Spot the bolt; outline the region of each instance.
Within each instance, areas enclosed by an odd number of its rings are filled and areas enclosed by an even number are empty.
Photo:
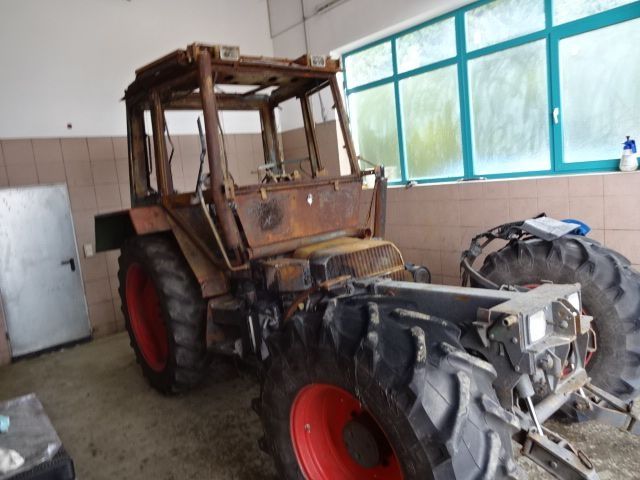
[[[516,344],[518,344],[519,340],[518,342],[518,338],[514,337],[511,339],[511,343]]]
[[[558,468],[558,464],[557,462],[552,460],[552,461],[549,462],[549,466],[553,469],[557,469]]]
[[[560,328],[564,329],[568,328],[569,325],[567,321],[565,320],[564,320],[560,322]]]
[[[514,369],[516,372],[520,372],[520,370],[521,370],[519,366],[515,366]]]
[[[494,340],[495,338],[495,334],[491,333],[490,335],[489,333],[489,339]]]
[[[309,433],[311,430],[311,425],[309,424],[305,424],[304,427],[305,432]]]

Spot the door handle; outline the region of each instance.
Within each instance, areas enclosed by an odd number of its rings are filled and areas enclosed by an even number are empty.
[[[67,263],[70,267],[72,272],[75,272],[76,268],[74,257],[69,259],[61,262],[61,265],[67,265]]]

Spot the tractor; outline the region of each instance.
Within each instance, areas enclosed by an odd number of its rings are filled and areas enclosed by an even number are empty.
[[[119,249],[119,291],[126,325],[135,355],[148,382],[162,394],[184,393],[198,384],[209,371],[210,362],[224,355],[242,359],[256,371],[262,389],[253,404],[265,430],[259,446],[273,457],[280,478],[319,480],[500,479],[521,478],[523,473],[514,456],[513,441],[520,445],[521,453],[559,479],[594,479],[598,476],[586,455],[542,424],[556,414],[575,420],[599,420],[637,434],[640,429],[631,407],[640,383],[640,280],[625,258],[576,233],[577,224],[538,218],[505,225],[478,236],[461,258],[467,286],[430,285],[427,267],[405,263],[398,247],[384,239],[386,184],[383,167],[367,168],[356,153],[338,78],[339,60],[309,54],[293,60],[242,55],[237,47],[191,44],[139,69],[125,93],[132,209],[95,216],[96,251]],[[264,163],[257,167],[254,180],[241,185],[227,147],[223,115],[237,111],[255,113],[260,119]],[[181,193],[172,179],[174,149],[166,112],[196,111],[199,134],[198,171],[191,190]],[[332,107],[341,138],[342,175],[327,169],[316,126],[318,104]],[[302,159],[285,159],[278,124],[282,104],[298,109],[304,125],[306,153]],[[364,176],[375,179],[367,220],[360,212]],[[504,239],[507,246],[487,256],[480,270],[472,266],[487,242]]]

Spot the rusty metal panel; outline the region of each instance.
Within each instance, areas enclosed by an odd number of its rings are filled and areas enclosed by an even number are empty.
[[[171,228],[167,220],[167,215],[163,208],[159,206],[148,206],[146,207],[138,207],[130,209],[129,212],[130,218],[136,234],[141,235],[157,232],[166,231],[170,230]]]
[[[208,298],[225,294],[229,292],[229,284],[227,276],[218,268],[207,257],[189,237],[185,232],[171,217],[167,217],[173,232],[182,252],[193,272],[201,288],[202,294],[204,298]]]
[[[309,262],[305,259],[287,258],[278,258],[261,262],[261,266],[264,272],[264,276],[266,283],[268,289],[279,293],[295,292],[309,289],[313,284]]]
[[[359,224],[358,212],[361,187],[360,182],[342,183],[335,182],[322,185],[305,184],[271,190],[263,189],[256,191],[237,192],[236,202],[237,212],[249,246],[253,248],[293,239],[355,228]]]

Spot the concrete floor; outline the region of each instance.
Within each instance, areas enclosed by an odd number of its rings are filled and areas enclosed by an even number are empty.
[[[230,366],[216,367],[203,386],[190,394],[176,398],[163,397],[147,386],[136,364],[125,333],[63,351],[20,362],[0,369],[0,398],[5,399],[32,392],[38,395],[65,445],[75,461],[79,480],[107,479],[202,480],[273,480],[277,478],[270,459],[257,448],[257,440],[261,434],[258,418],[250,408],[250,400],[258,394],[258,387],[251,374],[240,372]],[[576,442],[593,460],[599,471],[601,480],[623,480],[640,478],[640,439],[607,427],[589,424],[567,426],[553,423],[553,427],[571,441]],[[551,478],[521,459],[532,480]]]

